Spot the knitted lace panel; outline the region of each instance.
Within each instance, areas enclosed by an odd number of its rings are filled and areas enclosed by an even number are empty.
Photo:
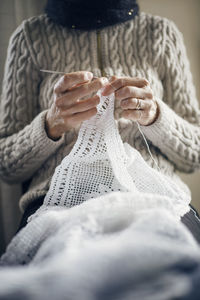
[[[61,163],[56,169],[51,182],[50,188],[44,200],[44,204],[38,211],[45,209],[49,206],[63,206],[70,207],[81,204],[84,201],[115,191],[132,192],[135,194],[147,193],[151,195],[158,195],[169,198],[173,203],[178,216],[185,214],[188,209],[188,205],[190,201],[190,196],[185,194],[170,178],[164,175],[148,166],[138,151],[134,149],[127,143],[123,144],[117,128],[113,114],[114,108],[114,94],[108,97],[102,96],[99,90],[100,102],[97,108],[97,114],[88,121],[83,122],[78,135],[77,141],[69,155],[64,158]],[[155,200],[155,206],[156,208],[160,200]],[[157,196],[156,199],[161,199]]]

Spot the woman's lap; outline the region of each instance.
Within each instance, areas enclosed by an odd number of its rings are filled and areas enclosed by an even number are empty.
[[[181,219],[181,221],[190,231],[199,244],[200,244],[200,218],[198,213],[193,206],[190,205],[190,211],[184,215]],[[42,205],[44,200],[44,196],[39,198],[28,206],[23,215],[20,222],[18,229],[16,233],[18,233],[22,228],[26,226],[28,217],[35,213],[38,208]]]
[[[22,228],[26,226],[28,217],[35,213],[38,208],[42,205],[44,200],[44,196],[43,196],[39,198],[35,201],[29,204],[25,211],[26,212],[24,212],[19,225],[16,233],[18,233]]]
[[[198,213],[193,206],[190,205],[191,208],[190,211],[181,218],[182,223],[190,230],[194,237],[200,245],[200,218]]]

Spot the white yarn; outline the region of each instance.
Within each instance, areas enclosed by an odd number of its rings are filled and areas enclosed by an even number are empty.
[[[97,115],[82,124],[77,141],[69,155],[65,157],[61,163],[56,169],[52,179],[50,187],[43,204],[36,214],[50,206],[61,206],[70,207],[81,204],[83,201],[113,192],[119,191],[124,192],[131,192],[135,194],[147,193],[153,195],[159,195],[163,197],[168,197],[173,203],[177,216],[181,216],[188,211],[188,205],[190,201],[190,196],[185,194],[170,178],[149,167],[137,150],[132,148],[128,143],[123,144],[117,128],[113,114],[114,108],[114,94],[108,97],[101,96],[101,91],[99,91],[100,100]],[[160,204],[155,202],[155,207]],[[35,216],[31,216],[29,220]],[[149,145],[145,139],[146,144]]]
[[[150,148],[147,141],[145,136],[141,129],[140,125],[136,120],[137,127],[138,125],[138,130],[139,130],[142,136],[147,147],[148,152],[151,158],[155,165],[156,165],[158,171],[159,170],[160,172],[160,169],[157,163],[153,157],[152,152],[151,154]]]

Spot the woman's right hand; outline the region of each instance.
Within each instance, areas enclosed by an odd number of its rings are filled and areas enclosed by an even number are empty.
[[[77,72],[69,73],[61,77],[55,85],[54,88],[54,99],[53,103],[47,113],[46,116],[45,126],[48,137],[54,140],[58,139],[66,132],[73,128],[75,128],[80,125],[83,121],[87,120],[96,114],[97,110],[96,106],[98,105],[100,98],[96,95],[90,96],[106,85],[109,81],[105,78],[100,78],[93,80],[93,75],[91,72],[83,71],[79,71]],[[84,98],[84,100],[80,99]]]

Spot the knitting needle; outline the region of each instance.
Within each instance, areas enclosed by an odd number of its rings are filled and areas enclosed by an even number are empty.
[[[67,73],[66,72],[56,71],[48,70],[40,69],[41,72],[49,73],[54,74],[66,75]],[[94,75],[93,79],[97,79],[99,77],[95,77]]]
[[[59,74],[64,75],[67,73],[65,72],[56,71],[48,70],[40,69],[41,72],[49,73],[54,74]]]
[[[66,75],[66,72],[58,71],[54,71],[50,70],[40,69],[41,72],[49,73],[54,74]],[[93,76],[92,80],[98,79],[100,77]],[[105,77],[109,78],[108,79],[109,81],[110,76],[106,75]],[[109,84],[113,87],[111,84],[111,83]],[[114,88],[113,88],[114,90],[116,89]]]

